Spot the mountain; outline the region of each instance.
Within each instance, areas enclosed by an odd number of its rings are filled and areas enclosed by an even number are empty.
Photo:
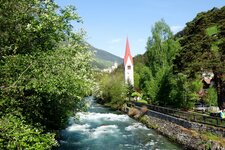
[[[104,69],[110,67],[115,63],[113,62],[118,62],[116,63],[121,64],[123,63],[123,59],[106,51],[104,50],[98,49],[94,47],[89,44],[88,44],[90,48],[91,51],[94,51],[95,55],[94,57],[93,66],[97,69]]]

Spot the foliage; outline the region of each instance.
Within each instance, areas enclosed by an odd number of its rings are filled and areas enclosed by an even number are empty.
[[[174,43],[171,38],[172,38],[172,33],[169,27],[165,22],[164,20],[159,20],[161,21],[156,22],[154,27],[152,29],[152,37],[149,37],[148,40],[146,49],[147,49],[148,62],[147,62],[151,68],[153,74],[154,76],[159,67],[163,67],[169,63],[171,62],[171,58],[173,57],[173,54],[176,49],[174,49],[172,48]]]
[[[10,0],[8,1],[1,1],[0,18],[1,23],[0,26],[0,89],[0,122],[6,125],[1,127],[1,131],[0,135],[1,139],[7,139],[0,141],[0,147],[4,147],[4,149],[11,149],[15,147],[14,138],[22,138],[23,132],[27,134],[30,132],[29,137],[28,135],[19,143],[22,149],[49,149],[56,142],[52,140],[55,134],[44,134],[47,132],[52,132],[61,129],[65,124],[69,115],[84,108],[82,98],[90,93],[93,84],[91,67],[90,65],[92,54],[88,49],[86,44],[83,39],[83,32],[72,33],[71,20],[81,21],[74,7],[70,6],[64,9],[59,8],[53,1],[47,0],[43,1],[33,0],[22,0],[16,1]],[[22,126],[15,126],[15,134],[11,133],[7,134],[10,130],[14,131],[13,122]],[[17,112],[20,116],[15,116],[13,112]],[[9,116],[9,120],[7,121],[5,116]],[[6,122],[9,122],[8,126]],[[20,147],[15,148],[20,149]]]
[[[218,33],[218,27],[216,25],[206,28],[206,32],[208,36],[210,36],[214,35]]]
[[[219,9],[215,8],[207,12],[199,13],[193,21],[189,22],[185,28],[179,41],[181,45],[181,50],[174,61],[174,67],[176,72],[182,72],[188,75],[189,78],[194,78],[196,73],[201,73],[204,71],[212,71],[214,74],[215,87],[217,91],[218,96],[218,100],[220,108],[225,107],[225,90],[224,92],[225,83],[224,72],[225,68],[224,64],[225,58],[224,52],[225,42],[224,34],[225,28],[225,6]]]
[[[203,89],[203,85],[202,81],[200,77],[196,77],[196,79],[192,81],[190,87],[191,85],[191,89],[197,93],[198,92]]]
[[[164,20],[159,20],[161,21],[156,22],[154,27],[152,29],[152,37],[149,37],[146,48],[147,50],[146,54],[147,56],[147,61],[145,58],[145,62],[146,66],[142,66],[139,70],[135,68],[135,73],[139,72],[139,86],[142,90],[144,94],[144,97],[149,98],[150,98],[150,102],[154,104],[161,104],[163,105],[166,100],[168,96],[169,95],[164,95],[169,93],[169,88],[165,86],[167,86],[167,77],[170,72],[171,72],[172,66],[172,61],[176,53],[179,49],[179,43],[175,41],[174,41],[172,33],[169,27],[165,22]]]
[[[13,0],[4,1],[6,0],[1,0],[1,12],[0,23],[1,21],[0,30],[0,41],[1,49],[0,58],[7,55],[20,54],[25,54],[37,52],[42,51],[47,51],[52,49],[56,47],[57,42],[62,40],[72,33],[72,27],[69,21],[74,20],[80,22],[80,19],[76,12],[74,12],[75,8],[71,6],[64,9],[60,9],[55,3],[49,0],[42,1],[34,0],[20,0],[16,2]]]
[[[39,53],[36,57],[28,55],[27,56],[19,55],[11,57],[7,57],[0,73],[3,78],[2,80],[5,87],[2,92],[4,97],[9,97],[15,101],[10,107],[7,102],[4,106],[3,104],[2,110],[9,109],[17,107],[21,108],[21,112],[31,121],[40,122],[48,128],[55,129],[61,128],[66,123],[67,117],[74,108],[76,108],[76,104],[87,94],[91,81],[90,82],[91,76],[90,69],[88,60],[90,56],[83,50],[82,53],[82,47],[77,46],[69,47],[64,46],[53,52],[43,53]],[[18,74],[15,74],[15,69]],[[81,69],[86,68],[87,70]]]
[[[133,97],[141,97],[142,95],[141,94],[137,92],[134,92],[130,95]]]
[[[174,61],[176,69],[179,71],[184,71],[190,75],[194,74],[194,72],[198,72],[203,71],[200,69],[211,69],[216,68],[219,72],[223,70],[223,57],[223,50],[222,46],[224,42],[223,36],[224,18],[224,13],[225,7],[219,9],[213,9],[207,12],[199,13],[196,18],[192,21],[188,23],[184,30],[181,40],[179,41],[182,47],[182,49],[179,54]],[[219,56],[211,50],[212,45],[217,43],[219,50]]]
[[[132,95],[134,92],[134,88],[132,84],[131,84],[129,80],[128,79],[128,83],[124,86],[126,86],[126,92],[127,96],[129,99],[130,102]]]
[[[171,90],[169,94],[168,105],[175,107],[187,109],[191,109],[193,108],[195,103],[199,100],[199,97],[197,93],[199,90],[197,86],[196,85],[196,81],[194,81],[192,82],[187,79],[187,76],[181,73],[177,74],[179,75],[175,75],[170,78],[170,82]]]
[[[146,47],[147,51],[145,54],[134,59],[135,63],[138,67],[134,67],[136,81],[135,82],[135,88],[143,92],[145,100],[146,99],[150,98],[149,102],[154,104],[163,105],[168,105],[173,107],[186,108],[192,108],[195,102],[199,101],[200,97],[197,93],[203,88],[199,75],[201,75],[203,71],[213,71],[216,90],[218,91],[218,97],[220,104],[224,101],[225,93],[223,89],[225,89],[225,76],[223,72],[225,70],[224,65],[224,34],[224,14],[225,6],[220,9],[215,8],[207,12],[199,13],[195,19],[187,24],[184,30],[179,32],[174,38],[168,26],[163,20],[156,22],[155,26],[152,29],[152,37],[149,37]],[[205,99],[208,99],[207,95]]]
[[[134,71],[134,88],[136,91],[140,91],[139,84],[140,86],[140,74]]]
[[[0,128],[1,132],[0,141],[3,144],[0,144],[0,149],[21,149],[38,150],[51,149],[52,146],[56,146],[57,144],[56,140],[54,138],[55,134],[51,133],[44,133],[42,129],[34,127],[26,122],[21,115],[17,115],[7,114],[3,116],[2,116],[0,120]]]
[[[140,78],[139,85],[140,89],[142,89],[144,99],[145,98],[149,98],[155,95],[152,94],[155,94],[154,91],[149,88],[150,85],[154,85],[154,83],[150,81],[153,81],[149,79],[152,79],[152,75],[150,69],[146,66],[144,66],[144,67],[140,69]]]
[[[135,58],[137,57],[134,57],[134,63],[135,61],[134,70],[134,88],[136,91],[140,91],[142,87],[141,88],[141,83],[139,82],[142,82],[141,77],[145,75],[143,74],[142,76],[143,70],[142,72],[143,68],[144,67],[145,67],[143,63],[141,63],[137,60]]]
[[[216,88],[210,87],[207,91],[205,96],[205,100],[206,104],[208,104],[210,106],[217,106],[217,93],[215,89]]]
[[[100,94],[101,103],[104,103],[114,107],[121,107],[124,102],[125,102],[127,93],[127,89],[124,83],[124,80],[122,72],[118,72],[116,73],[108,74],[104,74],[101,76],[101,80],[99,84]]]

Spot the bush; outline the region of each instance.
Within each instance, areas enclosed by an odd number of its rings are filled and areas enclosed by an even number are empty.
[[[56,146],[58,142],[54,139],[55,135],[56,134],[50,133],[44,133],[42,129],[34,127],[34,126],[27,124],[27,123],[21,116],[9,114],[6,114],[0,118],[0,132],[1,130],[0,139],[0,149],[6,149],[10,150],[13,149],[21,149],[38,150],[51,149],[52,146]]]
[[[197,93],[199,88],[199,86],[197,86],[195,81],[192,81],[188,80],[186,75],[179,73],[181,74],[175,75],[170,77],[170,81],[171,89],[169,96],[169,104],[175,107],[187,109],[192,109],[194,106],[195,102],[199,100],[199,97]]]
[[[205,100],[206,104],[208,104],[210,106],[218,106],[217,101],[217,93],[215,89],[216,88],[210,87],[207,91],[205,96]]]
[[[101,100],[102,103],[107,103],[107,104],[116,108],[122,107],[122,104],[126,101],[126,97],[127,91],[126,86],[125,86],[123,77],[122,73],[118,73],[114,74],[103,74],[101,80],[99,84],[99,94],[96,94],[96,96],[99,96]]]

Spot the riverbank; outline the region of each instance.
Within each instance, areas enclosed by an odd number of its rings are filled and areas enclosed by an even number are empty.
[[[146,110],[144,113],[143,110],[133,107],[129,107],[125,104],[124,104],[121,110],[133,118],[141,122],[147,126],[148,127],[154,129],[163,135],[176,142],[183,145],[186,149],[208,150],[210,149],[215,150],[225,150],[225,140],[224,135],[218,134],[217,135],[210,132],[195,130],[187,128],[179,124],[175,121],[167,121],[172,119],[164,119],[167,118],[171,118],[171,116],[170,116],[149,110]],[[225,130],[221,129],[221,133],[223,134],[222,132]],[[178,119],[173,117],[173,120],[174,120]]]

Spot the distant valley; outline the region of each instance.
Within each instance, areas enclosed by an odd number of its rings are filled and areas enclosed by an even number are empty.
[[[115,63],[113,62],[117,62],[120,66],[121,63],[122,65],[123,59],[106,51],[104,50],[98,49],[94,47],[89,44],[88,44],[90,48],[90,50],[95,52],[94,57],[93,63],[92,63],[95,69],[101,69],[99,70],[105,69],[112,66]]]

